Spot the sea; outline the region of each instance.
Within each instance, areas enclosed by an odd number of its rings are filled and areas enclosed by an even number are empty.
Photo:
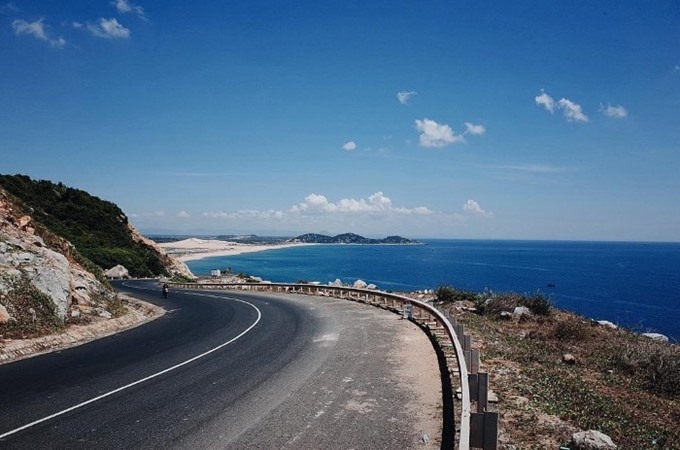
[[[475,240],[422,240],[422,245],[315,245],[284,248],[224,257],[213,257],[187,262],[189,268],[197,275],[208,275],[211,269],[227,270],[260,277],[271,282],[319,282],[323,284],[339,279],[346,284],[353,284],[357,279],[376,286],[381,290],[399,292],[421,291],[447,285],[466,290],[534,294],[538,292],[550,298],[555,306],[578,313],[594,320],[607,320],[636,332],[655,332],[664,334],[675,342],[680,341],[680,243]]]

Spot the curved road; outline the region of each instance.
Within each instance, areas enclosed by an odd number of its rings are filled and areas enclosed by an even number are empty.
[[[161,300],[155,282],[133,281],[115,286],[131,295],[164,306],[169,312],[159,319],[139,327],[77,347],[0,366],[0,448],[233,448],[237,449],[382,448],[437,448],[441,432],[441,417],[435,416],[441,397],[434,352],[419,329],[388,312],[342,300],[290,295],[269,295],[250,293],[173,291],[168,300]],[[430,445],[420,443],[423,434],[428,434]]]

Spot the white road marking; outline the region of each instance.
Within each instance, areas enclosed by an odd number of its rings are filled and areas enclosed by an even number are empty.
[[[212,353],[234,342],[242,337],[255,327],[261,319],[262,315],[261,311],[254,305],[246,301],[239,299],[199,293],[185,292],[185,294],[226,299],[243,303],[253,307],[257,312],[257,317],[256,321],[240,334],[230,340],[219,345],[205,352],[173,366],[141,379],[73,406],[58,412],[22,426],[4,433],[0,435],[0,440],[7,437],[75,410],[96,402],[110,396],[160,376],[191,363]]]

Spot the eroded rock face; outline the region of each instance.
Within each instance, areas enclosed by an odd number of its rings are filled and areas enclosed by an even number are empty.
[[[0,302],[5,310],[14,311],[18,306],[9,304],[12,297],[12,291],[24,283],[28,283],[51,299],[54,305],[54,312],[62,322],[69,316],[69,310],[75,305],[99,304],[116,296],[110,288],[101,284],[96,278],[62,253],[49,248],[41,237],[35,234],[31,224],[33,219],[25,215],[18,218],[14,217],[13,206],[0,189]],[[71,248],[68,242],[64,241],[62,247]]]

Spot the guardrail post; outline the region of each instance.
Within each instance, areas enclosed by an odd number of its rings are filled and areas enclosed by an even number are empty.
[[[498,413],[492,412],[486,412],[482,413],[472,413],[470,417],[470,447],[481,448],[485,450],[497,450],[498,446],[497,438],[498,434]]]
[[[476,374],[479,372],[480,364],[480,351],[478,350],[473,349],[472,351],[471,349],[471,365],[469,369],[471,373]]]
[[[480,372],[478,375],[478,388],[477,413],[484,413],[488,405],[488,400],[489,380],[488,373]]]

